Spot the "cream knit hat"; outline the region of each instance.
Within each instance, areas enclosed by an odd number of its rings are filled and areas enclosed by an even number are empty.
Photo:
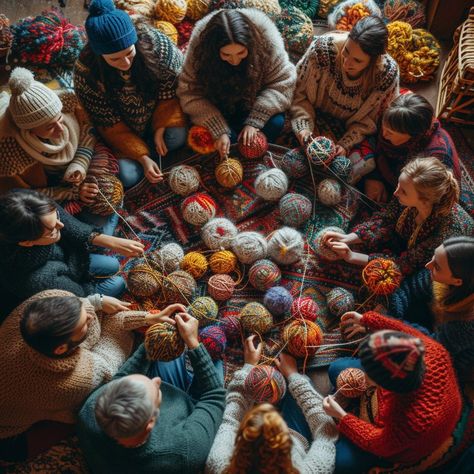
[[[10,98],[9,107],[10,112],[15,123],[20,129],[31,129],[49,122],[60,114],[62,109],[62,103],[57,94],[46,86],[35,80],[32,72],[24,68],[18,67],[12,71],[9,81],[9,86],[12,94]]]

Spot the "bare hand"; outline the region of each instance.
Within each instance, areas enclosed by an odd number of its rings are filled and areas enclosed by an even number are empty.
[[[154,184],[159,182],[163,180],[163,175],[158,165],[151,158],[147,156],[143,156],[140,161],[144,169],[145,176],[150,183]]]
[[[282,352],[279,357],[279,358],[275,360],[275,364],[282,374],[287,378],[291,375],[298,372],[296,359],[290,355],[286,353]]]
[[[341,333],[343,333],[347,339],[351,339],[358,334],[362,335],[367,333],[366,329],[361,323],[362,316],[359,312],[351,311],[342,315],[340,325]]]
[[[245,339],[244,348],[244,360],[246,364],[257,365],[260,359],[262,351],[262,344],[263,343],[259,342],[256,348],[254,342],[256,335],[252,335]]]
[[[218,152],[221,158],[223,158],[229,154],[230,150],[230,139],[228,135],[226,134],[222,134],[214,143],[214,147]]]
[[[323,408],[326,414],[338,420],[342,420],[341,419],[348,414],[339,404],[332,395],[327,395],[323,400]]]
[[[378,180],[366,179],[364,186],[364,190],[366,195],[371,199],[377,202],[387,202],[388,197],[386,188],[382,182]]]
[[[176,322],[172,317],[176,312],[185,312],[186,308],[181,304],[176,303],[169,305],[161,311],[155,311],[148,314],[146,319],[148,324],[150,325],[158,323],[166,322],[175,326]]]
[[[337,242],[350,243],[348,237],[348,235],[332,231],[328,231],[324,233],[323,240],[323,244],[325,245],[329,245],[329,242]]]
[[[306,146],[308,141],[311,136],[312,132],[309,130],[302,130],[296,134],[296,136],[299,142],[302,146]]]
[[[138,257],[144,254],[144,245],[140,242],[133,240],[116,237],[109,236],[109,244],[107,247],[124,256],[129,257]]]
[[[102,311],[108,314],[114,314],[120,311],[128,311],[131,304],[130,302],[125,302],[113,297],[104,295],[102,298]]]
[[[252,126],[248,125],[246,125],[242,130],[238,137],[239,141],[241,138],[245,146],[249,146],[253,144],[255,140],[257,135],[258,129]]]
[[[84,180],[86,176],[78,170],[76,170],[65,178],[65,181],[75,184],[79,184]]]
[[[165,127],[161,127],[156,130],[154,134],[154,141],[156,148],[157,153],[162,156],[165,156],[168,151],[164,138]]]
[[[335,156],[346,156],[347,154],[347,152],[345,148],[338,144],[336,144],[335,147]]]
[[[175,318],[178,330],[178,331],[186,345],[190,349],[194,349],[199,346],[198,332],[198,328],[199,324],[198,320],[193,317],[184,311],[180,313],[176,314]]]
[[[96,183],[84,182],[79,186],[79,196],[80,200],[86,204],[93,204],[99,192],[99,189]]]
[[[352,255],[352,251],[349,246],[345,243],[339,241],[329,240],[326,243],[327,247],[328,247],[335,253],[336,253],[339,258],[344,260],[347,262],[351,261]]]

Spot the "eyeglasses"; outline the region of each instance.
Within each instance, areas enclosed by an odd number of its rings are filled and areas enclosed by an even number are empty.
[[[62,223],[60,219],[59,211],[57,210],[56,209],[56,214],[57,220],[55,226],[51,228],[45,225],[44,226],[47,231],[43,236],[43,238],[56,238],[55,231],[60,228],[62,227]]]

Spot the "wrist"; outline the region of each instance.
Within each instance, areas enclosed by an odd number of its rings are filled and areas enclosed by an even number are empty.
[[[186,345],[189,350],[193,350],[197,348],[200,344],[200,343],[198,339],[199,338],[193,337],[184,341]]]
[[[109,248],[112,248],[113,238],[113,237],[102,234],[96,233],[95,235],[91,234],[91,238],[90,241],[92,245],[97,246]]]

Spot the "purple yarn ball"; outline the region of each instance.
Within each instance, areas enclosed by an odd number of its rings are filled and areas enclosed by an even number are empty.
[[[287,289],[282,286],[276,286],[267,290],[264,296],[264,304],[270,312],[276,316],[280,316],[289,311],[293,301],[293,297]]]
[[[234,315],[229,315],[221,318],[221,326],[224,331],[226,335],[228,340],[236,340],[241,338],[242,329],[239,317]]]
[[[218,325],[211,325],[201,330],[199,334],[199,339],[201,343],[205,346],[209,354],[213,360],[221,359],[227,344],[227,340],[226,335],[223,329]]]

